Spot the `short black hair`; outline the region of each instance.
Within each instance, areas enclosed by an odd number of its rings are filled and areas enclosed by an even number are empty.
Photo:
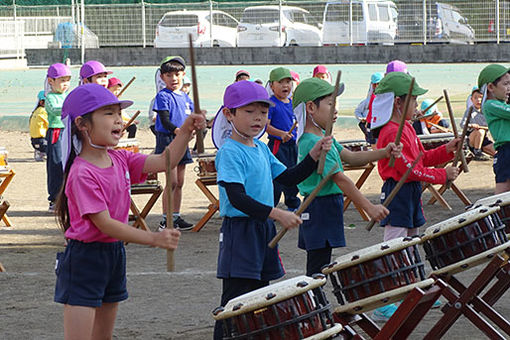
[[[161,74],[168,73],[184,71],[185,67],[180,63],[175,61],[170,61],[165,63],[160,66],[160,70]]]
[[[509,74],[510,74],[510,70],[509,72],[507,72],[502,75],[498,78],[492,82],[491,83],[495,85],[496,87],[497,85],[497,83],[501,80],[504,75]]]
[[[319,97],[312,101],[318,108],[320,106],[320,102],[325,98],[331,95],[331,93],[320,97]]]

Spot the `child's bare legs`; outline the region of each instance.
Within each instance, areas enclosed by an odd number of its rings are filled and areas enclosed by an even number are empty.
[[[104,339],[111,339],[112,337],[114,325],[118,308],[118,303],[105,303],[100,307],[96,308],[92,307],[65,305],[64,308],[64,338],[67,339],[77,340]]]
[[[419,230],[418,229],[420,228],[412,228],[396,227],[388,225],[387,224],[384,228],[384,241],[386,241],[397,238],[401,237],[405,237],[417,235]]]
[[[509,179],[504,182],[498,183],[496,183],[495,192],[495,194],[499,194],[505,192],[510,191],[510,179]]]
[[[172,212],[178,214],[179,214],[182,200],[182,189],[184,184],[185,168],[185,164],[179,164],[176,168],[172,169],[171,173],[172,189],[173,194],[172,195],[172,203],[173,207]],[[163,214],[167,213],[167,191],[169,186],[165,185],[163,196]],[[169,215],[167,218],[171,218]]]

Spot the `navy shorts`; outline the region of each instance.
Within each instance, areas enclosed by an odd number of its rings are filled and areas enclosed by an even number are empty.
[[[285,273],[279,256],[278,247],[272,249],[268,247],[268,244],[276,234],[276,229],[272,220],[261,221],[246,217],[224,217],[220,232],[219,253],[218,258],[217,277],[222,279],[235,278],[242,278],[269,281],[282,277]]]
[[[163,153],[166,147],[172,142],[176,135],[172,134],[168,134],[157,131],[156,132],[156,143],[155,154],[159,154]],[[186,148],[186,151],[183,157],[179,163],[179,165],[183,165],[193,163],[193,162],[189,148]]]
[[[104,303],[112,303],[126,300],[128,296],[126,285],[126,257],[123,242],[104,243],[100,242],[85,243],[80,241],[70,240],[64,252],[57,253],[57,260],[55,268],[57,277],[54,301],[60,303],[78,306],[99,307]]]
[[[388,207],[389,215],[380,222],[380,226],[384,227],[384,226],[389,225],[395,227],[409,228],[410,229],[419,227],[425,224],[426,220],[424,216],[421,200],[422,187],[420,182],[408,182],[403,185]],[[381,203],[383,203],[386,197],[388,197],[391,192],[398,182],[393,179],[388,179],[383,183],[381,198]]]
[[[495,174],[496,183],[503,183],[510,179],[510,143],[505,143],[497,148],[497,151],[494,157],[493,164],[493,170]]]
[[[299,234],[298,247],[307,251],[329,247],[333,248],[340,247],[345,247],[346,243],[344,233],[343,210],[343,194],[335,194],[324,196],[316,197],[301,216],[303,222],[299,227]]]

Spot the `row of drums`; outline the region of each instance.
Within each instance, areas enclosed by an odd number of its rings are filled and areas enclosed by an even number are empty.
[[[510,193],[504,193],[479,200],[464,213],[427,228],[424,234],[414,237],[394,239],[338,257],[335,261],[321,270],[324,274],[317,274],[312,277],[300,276],[279,282],[235,298],[228,302],[226,306],[216,308],[213,312],[213,319],[223,320],[224,339],[327,339],[341,332],[343,326],[334,322],[334,313],[360,314],[403,299],[414,287],[427,288],[436,281],[430,275],[451,275],[474,267],[488,261],[495,255],[510,247],[508,239],[510,232]],[[326,283],[328,277],[338,304],[333,308],[326,298],[322,288]],[[425,258],[430,264],[432,271],[428,276],[419,249],[420,245],[423,249]]]

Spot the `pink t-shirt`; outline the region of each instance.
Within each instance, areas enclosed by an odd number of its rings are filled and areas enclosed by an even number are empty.
[[[68,205],[70,220],[70,227],[65,233],[65,237],[85,242],[114,242],[118,240],[101,232],[86,215],[108,210],[112,218],[124,223],[128,222],[130,203],[130,185],[142,182],[147,178],[142,172],[147,155],[121,150],[109,150],[108,152],[113,164],[106,168],[100,168],[79,157],[76,157],[70,170],[65,189],[65,193],[68,198]]]

